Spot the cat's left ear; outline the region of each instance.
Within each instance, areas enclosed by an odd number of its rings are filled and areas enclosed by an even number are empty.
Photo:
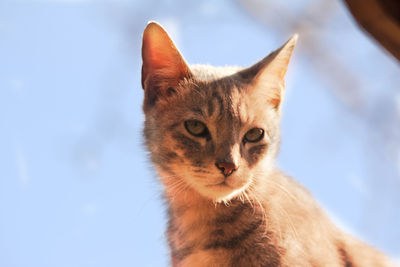
[[[281,47],[254,65],[238,73],[244,81],[245,80],[250,85],[250,89],[257,99],[266,95],[268,101],[277,111],[280,107],[284,92],[284,79],[289,62],[298,37],[297,33],[291,38]]]
[[[143,34],[142,57],[143,61],[142,70],[142,86],[145,91],[145,98],[144,107],[148,108],[154,105],[160,97],[166,97],[170,94],[175,92],[174,87],[183,79],[191,75],[189,68],[184,59],[176,47],[174,43],[162,26],[155,22],[150,22],[145,29]]]

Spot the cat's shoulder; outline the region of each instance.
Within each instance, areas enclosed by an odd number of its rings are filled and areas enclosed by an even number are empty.
[[[296,206],[299,208],[309,209],[313,210],[316,209],[320,209],[318,204],[310,191],[297,180],[291,176],[278,169],[276,169],[269,175],[263,179],[264,183],[263,187],[265,191],[265,195],[271,200],[271,196],[276,196],[274,199],[279,202],[282,201],[289,205]]]

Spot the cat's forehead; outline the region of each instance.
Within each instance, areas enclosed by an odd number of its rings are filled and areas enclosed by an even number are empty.
[[[202,93],[206,101],[217,98],[229,99],[229,103],[232,105],[237,103],[240,98],[241,93],[240,92],[242,88],[246,87],[245,83],[241,80],[237,74],[241,69],[240,67],[234,67],[230,66],[222,67],[217,67],[206,65],[191,65],[191,71],[193,75],[195,87],[197,87]]]
[[[193,111],[193,113],[201,114],[201,117],[210,118],[217,123],[225,124],[223,123],[242,125],[246,123],[263,120],[261,114],[265,108],[265,106],[259,111],[257,101],[254,100],[248,90],[249,84],[245,82],[236,74],[240,68],[236,67],[212,67],[202,65],[192,69],[194,81],[192,81],[188,87],[192,90],[188,90],[184,102],[185,109]]]
[[[197,80],[205,82],[209,82],[217,80],[227,76],[233,75],[242,69],[241,67],[233,66],[217,67],[209,65],[191,65],[190,68],[192,73],[193,73]]]

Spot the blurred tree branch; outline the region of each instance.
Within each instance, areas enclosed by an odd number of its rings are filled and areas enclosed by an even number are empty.
[[[374,38],[395,57],[400,61],[400,0],[344,0],[348,8],[359,25],[363,27]]]

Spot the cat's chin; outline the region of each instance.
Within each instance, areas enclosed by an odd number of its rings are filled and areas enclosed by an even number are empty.
[[[233,186],[228,183],[224,182],[216,184],[209,184],[204,186],[200,189],[198,190],[200,194],[208,198],[209,198],[218,203],[223,202],[227,202],[238,196],[247,189],[251,181],[247,181],[247,182],[242,184],[241,186],[237,185]]]
[[[219,177],[213,177],[215,178],[214,182],[208,183],[198,183],[188,182],[193,179],[188,178],[188,179],[181,178],[182,183],[176,182],[177,176],[166,173],[160,168],[157,168],[162,181],[166,187],[167,195],[170,195],[172,197],[176,197],[176,192],[174,188],[180,184],[185,184],[189,186],[190,190],[196,192],[201,196],[208,199],[218,203],[227,202],[238,196],[247,189],[252,182],[252,177],[245,177],[238,175],[232,175],[226,179],[223,178],[223,176]],[[169,177],[174,177],[174,182],[169,181]],[[177,188],[186,188],[181,186]]]

